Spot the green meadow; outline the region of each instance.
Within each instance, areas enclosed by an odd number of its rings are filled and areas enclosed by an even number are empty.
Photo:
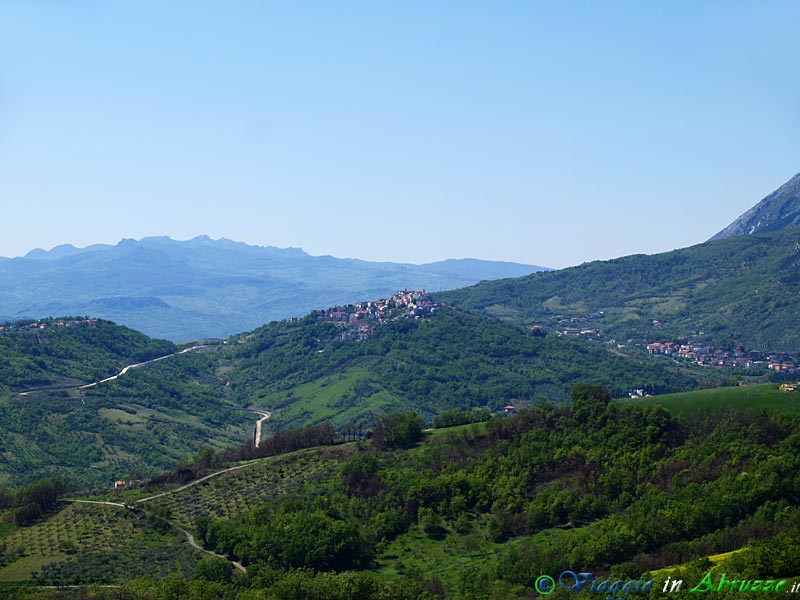
[[[639,399],[627,399],[619,400],[620,403],[640,406],[662,406],[675,416],[687,417],[707,411],[717,411],[727,409],[743,410],[759,412],[763,410],[777,414],[800,414],[800,392],[782,391],[777,384],[758,384],[733,387],[726,387],[655,396]]]

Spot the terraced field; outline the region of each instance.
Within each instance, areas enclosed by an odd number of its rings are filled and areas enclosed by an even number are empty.
[[[166,572],[178,570],[190,573],[199,555],[166,525],[140,512],[113,506],[69,503],[45,520],[30,526],[18,528],[10,532],[0,540],[1,555],[0,582],[28,580],[34,578],[52,584],[70,584],[92,581],[114,582],[130,577],[132,573],[152,573],[154,569]]]
[[[15,527],[5,524],[0,528],[0,589],[12,582],[34,581],[44,585],[77,585],[89,583],[115,584],[139,575],[151,577],[177,572],[189,577],[203,554],[191,547],[184,536],[157,517],[164,517],[188,530],[194,530],[199,517],[227,518],[257,505],[296,493],[313,491],[317,484],[336,475],[340,464],[357,449],[350,445],[306,450],[238,465],[202,481],[164,491],[155,497],[144,490],[132,490],[95,499],[92,503],[66,502],[46,518],[30,526]],[[102,504],[103,501],[132,505],[134,510],[118,505]]]
[[[263,503],[313,487],[315,483],[330,477],[337,472],[338,467],[355,449],[352,445],[301,451],[296,453],[269,458],[222,474],[145,503],[149,506],[161,507],[167,518],[191,530],[199,517],[226,518]]]

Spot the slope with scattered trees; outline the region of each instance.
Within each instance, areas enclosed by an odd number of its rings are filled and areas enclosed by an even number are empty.
[[[731,237],[657,255],[636,255],[513,279],[491,282],[436,295],[436,299],[523,324],[539,324],[550,330],[569,328],[573,319],[582,322],[581,326],[601,329],[607,336],[623,342],[627,340],[672,341],[681,337],[732,348],[737,345],[756,350],[796,352],[800,349],[800,333],[795,325],[795,317],[800,309],[800,227],[775,232]]]

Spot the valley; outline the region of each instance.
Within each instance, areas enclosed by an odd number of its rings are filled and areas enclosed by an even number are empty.
[[[694,388],[697,375],[643,356],[624,357],[602,348],[525,331],[450,307],[437,307],[422,291],[406,293],[409,304],[399,296],[312,313],[303,318],[274,323],[227,340],[178,347],[142,337],[140,342],[167,349],[142,359],[121,355],[109,356],[105,373],[95,369],[83,381],[61,377],[72,364],[69,357],[106,351],[106,346],[117,346],[114,336],[132,335],[128,329],[100,321],[79,328],[45,327],[22,323],[8,327],[4,337],[10,350],[7,367],[20,372],[0,404],[6,426],[0,430],[4,453],[0,458],[0,476],[19,483],[50,474],[54,458],[83,484],[107,485],[136,471],[138,480],[194,455],[205,445],[218,449],[255,438],[256,426],[265,433],[327,422],[339,429],[368,425],[379,415],[405,408],[419,411],[427,420],[446,410],[486,407],[498,412],[510,402],[521,406],[544,401],[565,402],[573,385],[590,376],[610,387],[620,397],[629,389],[646,387],[652,391],[676,391]],[[33,373],[38,365],[27,361],[31,353],[44,353],[39,362],[51,370]],[[73,452],[94,439],[90,452]]]

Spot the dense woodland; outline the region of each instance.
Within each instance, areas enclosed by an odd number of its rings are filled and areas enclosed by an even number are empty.
[[[732,558],[730,568],[750,576],[790,576],[800,573],[800,528],[800,462],[796,419],[730,412],[703,416],[690,423],[680,423],[659,407],[640,409],[612,405],[607,391],[596,386],[577,386],[571,407],[543,406],[506,419],[493,419],[486,430],[462,429],[410,454],[363,451],[351,457],[340,470],[340,479],[322,493],[257,508],[234,520],[213,522],[203,530],[210,547],[270,572],[304,568],[319,571],[362,570],[379,557],[387,542],[417,527],[433,540],[452,532],[470,532],[484,517],[488,534],[494,542],[515,540],[494,564],[465,574],[448,589],[447,597],[489,598],[493,590],[532,589],[536,576],[591,565],[594,570],[635,578],[646,571],[738,549],[752,542],[755,549]],[[537,533],[560,527],[556,540],[540,546]],[[767,552],[773,564],[764,565]]]

